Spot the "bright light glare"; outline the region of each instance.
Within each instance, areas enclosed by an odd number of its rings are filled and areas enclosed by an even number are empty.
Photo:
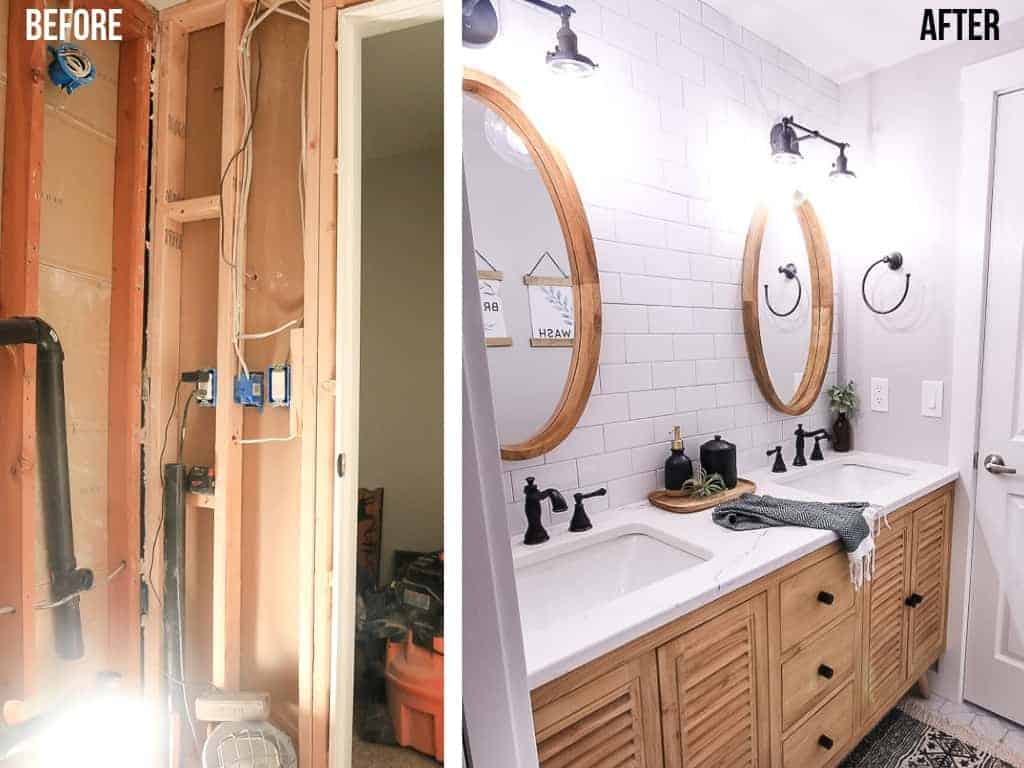
[[[153,763],[156,753],[159,720],[155,711],[139,698],[115,694],[104,694],[97,697],[84,699],[59,715],[45,734],[40,737],[35,746],[39,768],[132,768]]]

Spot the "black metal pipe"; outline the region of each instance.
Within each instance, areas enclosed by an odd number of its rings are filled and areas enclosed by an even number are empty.
[[[184,608],[182,602],[185,561],[185,504],[186,472],[184,464],[166,464],[164,468],[163,506],[164,534],[163,627],[165,655],[165,673],[168,679],[174,681],[184,681],[184,661],[182,654],[184,631]],[[172,711],[185,712],[187,706],[183,685],[171,685],[169,689],[174,692],[170,697]]]
[[[51,602],[54,618],[56,651],[61,658],[72,660],[80,659],[84,652],[78,593],[91,589],[94,575],[90,569],[78,569],[75,556],[68,453],[63,372],[63,350],[58,336],[52,327],[39,318],[20,317],[0,320],[0,345],[34,344],[37,348],[36,385],[37,472],[43,510],[44,530],[51,587]]]

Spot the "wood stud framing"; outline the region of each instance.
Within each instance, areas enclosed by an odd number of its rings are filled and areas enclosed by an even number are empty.
[[[0,465],[0,563],[0,605],[15,607],[15,613],[0,616],[0,699],[24,697],[31,689],[34,640],[33,586],[36,528],[34,467],[36,459],[35,392],[35,348],[25,346],[0,351]],[[0,318],[38,313],[42,165],[43,153],[43,86],[46,64],[45,42],[26,41],[17,20],[25,17],[25,9],[42,7],[42,0],[11,0],[9,16],[2,214],[3,229],[0,238]]]
[[[301,438],[299,597],[299,754],[302,767],[325,768],[328,764],[330,668],[330,589],[333,503],[334,361],[334,291],[336,223],[336,4],[331,0],[321,0],[312,4],[307,92],[306,212],[303,236],[304,270],[303,330],[295,371],[297,416]],[[146,422],[162,426],[170,416],[179,370],[178,322],[181,307],[183,223],[223,217],[225,252],[231,253],[231,221],[235,189],[234,166],[225,177],[223,195],[179,200],[178,190],[184,189],[188,46],[189,33],[223,23],[225,27],[221,173],[238,148],[244,125],[236,52],[249,6],[245,0],[192,0],[161,13],[154,161],[154,241],[151,279],[149,359],[150,395]],[[214,523],[213,683],[229,689],[244,685],[240,669],[242,500],[242,408],[232,402],[230,375],[224,374],[217,406],[215,447],[217,486],[211,505]],[[220,372],[236,370],[232,338],[232,269],[220,260],[218,278],[217,365]],[[157,433],[149,432],[146,530],[156,532],[160,500]],[[146,630],[147,690],[158,696],[161,685],[160,619],[151,612]],[[160,590],[160,546],[150,532],[146,554],[155,548],[153,590]],[[173,460],[174,448],[169,445],[165,460]]]
[[[141,450],[142,302],[145,256],[145,228],[153,13],[138,1],[80,0],[78,8],[123,8],[122,42],[119,53],[113,220],[111,327],[122,342],[111,347],[109,391],[110,395],[108,538],[108,572],[119,574],[109,585],[108,665],[137,685],[140,671],[139,604],[140,473]],[[0,616],[0,700],[25,697],[32,692],[34,627],[33,596],[35,529],[35,349],[13,349],[0,360],[0,434],[15,436],[0,446],[0,528],[4,533],[0,546],[0,605],[14,605],[16,613]],[[8,87],[5,122],[2,237],[0,243],[0,317],[37,314],[42,190],[44,86],[47,62],[46,42],[26,40],[21,20],[28,8],[43,8],[41,0],[10,0],[8,23]]]

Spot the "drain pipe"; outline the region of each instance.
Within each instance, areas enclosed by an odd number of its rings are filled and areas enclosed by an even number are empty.
[[[93,572],[88,569],[78,569],[75,556],[71,504],[63,371],[63,350],[57,333],[42,319],[30,317],[0,319],[0,346],[31,344],[37,347],[36,387],[37,471],[43,509],[44,531],[50,580],[50,602],[41,607],[53,609],[56,651],[61,658],[69,660],[79,659],[84,655],[79,594],[92,588]]]

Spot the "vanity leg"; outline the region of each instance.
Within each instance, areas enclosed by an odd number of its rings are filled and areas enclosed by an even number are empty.
[[[918,679],[916,684],[918,695],[925,700],[930,699],[931,695],[930,684],[927,673],[923,673]]]

